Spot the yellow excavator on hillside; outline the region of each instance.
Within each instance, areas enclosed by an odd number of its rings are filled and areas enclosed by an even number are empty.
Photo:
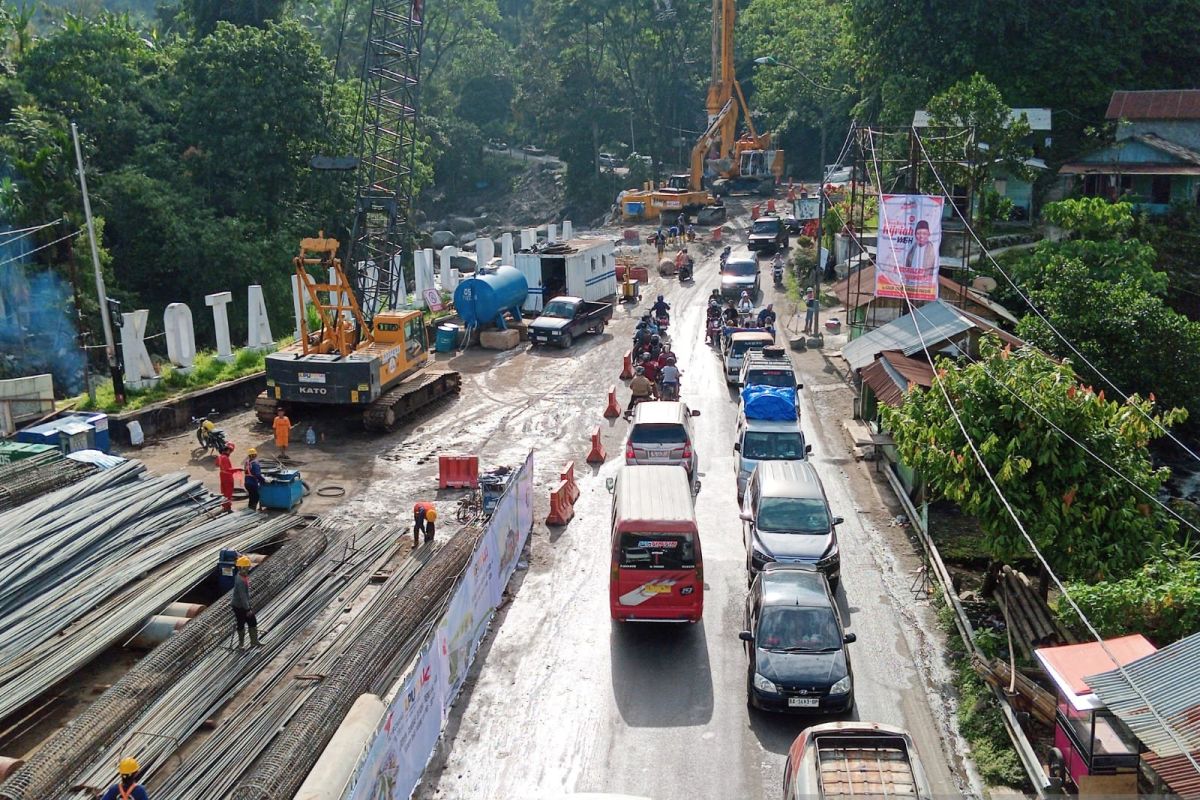
[[[695,212],[701,224],[725,219],[725,210],[718,197],[737,192],[771,195],[784,167],[784,152],[773,148],[770,134],[757,132],[734,68],[734,31],[736,20],[736,0],[712,0],[712,69],[706,104],[708,125],[691,150],[690,173],[671,175],[664,186],[645,185],[642,189],[623,193],[619,201],[624,219],[651,219],[663,215],[670,217],[681,212]],[[739,110],[746,121],[747,134],[737,138]]]

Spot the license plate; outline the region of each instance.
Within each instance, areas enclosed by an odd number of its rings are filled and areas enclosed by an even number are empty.
[[[671,586],[666,584],[648,584],[644,587],[644,591],[648,594],[667,594],[671,593]]]
[[[819,707],[820,698],[812,697],[792,697],[788,699],[788,707]]]

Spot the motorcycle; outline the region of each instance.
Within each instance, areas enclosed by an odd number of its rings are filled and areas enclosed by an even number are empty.
[[[679,391],[680,387],[678,382],[661,383],[660,396],[663,401],[677,401],[679,398]]]
[[[723,326],[719,317],[709,318],[706,327],[706,343],[715,347],[719,345]]]
[[[693,259],[688,259],[681,267],[678,272],[678,278],[681,283],[693,281]]]
[[[192,418],[192,422],[197,424],[196,437],[201,450],[210,451],[213,455],[217,455],[224,451],[226,444],[226,438],[223,429],[219,429],[206,417]]]
[[[773,275],[774,285],[777,289],[783,287],[784,283],[784,273],[783,264],[776,262],[773,266]]]

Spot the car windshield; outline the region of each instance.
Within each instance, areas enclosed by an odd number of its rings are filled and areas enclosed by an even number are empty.
[[[563,301],[552,301],[545,306],[542,312],[541,316],[557,318],[569,319],[573,317],[574,309],[574,304]]]
[[[802,435],[798,432],[763,432],[747,431],[743,438],[741,453],[744,458],[754,460],[796,460],[804,458],[804,443]]]
[[[759,530],[769,532],[789,532],[811,534],[823,534],[829,532],[830,520],[824,501],[818,498],[766,497],[761,500],[756,519],[756,525]]]
[[[769,234],[773,235],[778,233],[780,229],[780,220],[760,220],[753,223],[751,234]]]
[[[691,535],[648,533],[627,533],[621,533],[620,546],[620,567],[643,569],[689,569],[695,567],[695,546]]]
[[[757,261],[729,260],[725,264],[721,274],[739,277],[747,277],[754,276],[758,270]]]
[[[740,340],[733,343],[731,347],[732,354],[740,355],[751,349],[761,349],[768,343],[760,340]]]
[[[794,387],[796,382],[794,373],[788,370],[772,369],[768,370],[754,370],[747,373],[745,385],[749,386],[756,385],[765,385],[777,387]]]
[[[758,646],[768,649],[798,652],[816,652],[838,650],[843,644],[833,610],[827,607],[771,606],[763,610],[757,634]]]
[[[630,430],[629,441],[634,444],[683,444],[686,440],[686,433],[682,425],[676,424],[637,424]]]

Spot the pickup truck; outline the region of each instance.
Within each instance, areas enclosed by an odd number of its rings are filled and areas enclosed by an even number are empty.
[[[533,345],[546,344],[553,344],[565,349],[570,347],[576,337],[587,332],[600,333],[612,318],[613,310],[612,304],[586,301],[579,297],[559,296],[547,303],[540,315],[528,326],[529,340]]]
[[[785,769],[783,787],[785,800],[820,798],[855,798],[904,797],[913,800],[927,800],[932,797],[932,791],[920,762],[911,736],[901,728],[879,723],[854,721],[821,724],[806,728],[791,745]]]
[[[748,231],[748,249],[752,252],[762,252],[770,254],[789,247],[789,234],[786,226],[781,218],[777,216],[767,216],[755,219]]]

